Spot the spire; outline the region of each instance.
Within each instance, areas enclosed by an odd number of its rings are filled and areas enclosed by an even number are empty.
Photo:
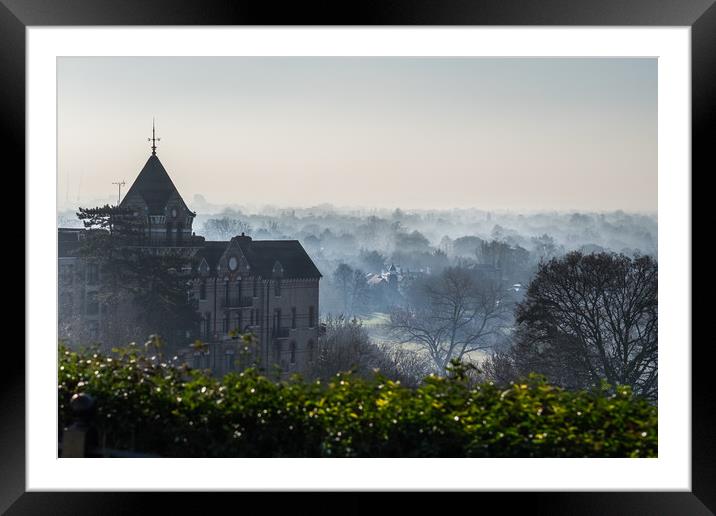
[[[152,142],[152,147],[151,145],[152,151],[152,155],[156,155],[156,142],[161,140],[159,139],[161,138],[156,138],[155,135],[155,125],[154,118],[153,116],[152,137],[147,140]]]

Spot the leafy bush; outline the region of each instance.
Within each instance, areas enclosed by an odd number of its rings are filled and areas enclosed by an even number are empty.
[[[468,366],[454,363],[447,378],[428,376],[418,388],[408,388],[379,375],[367,380],[341,373],[328,382],[308,382],[298,377],[277,384],[253,369],[217,379],[173,361],[163,361],[159,355],[149,356],[133,346],[107,356],[89,351],[75,352],[61,346],[58,385],[60,428],[70,425],[72,417],[69,401],[73,394],[85,391],[95,398],[97,406],[94,422],[107,447],[182,457],[638,457],[657,456],[657,407],[633,396],[629,389],[569,392],[546,383],[544,379],[533,376],[504,390],[489,384],[470,385]]]

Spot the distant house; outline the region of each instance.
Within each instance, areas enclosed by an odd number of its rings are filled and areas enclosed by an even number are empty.
[[[189,364],[199,368],[207,368],[220,375],[235,370],[239,356],[247,346],[236,334],[252,334],[255,343],[250,352],[259,365],[269,370],[276,366],[286,373],[304,371],[317,353],[320,272],[298,240],[254,240],[243,233],[227,241],[208,241],[194,234],[192,227],[196,213],[189,209],[156,154],[156,146],[153,140],[152,153],[119,206],[127,208],[142,225],[144,236],[140,246],[153,253],[172,253],[187,259],[184,269],[200,318],[200,324],[195,333],[207,346],[192,349],[189,336],[182,354]],[[85,234],[85,229],[58,228],[58,263],[59,267],[58,316],[59,336],[75,335],[84,344],[102,340],[104,309],[95,297],[102,271],[90,258],[80,257],[78,251]],[[122,343],[104,343],[110,347]]]
[[[383,288],[392,290],[397,292],[399,281],[399,273],[394,264],[392,264],[387,271],[381,271],[381,273],[370,273],[366,274],[366,281],[370,288]]]

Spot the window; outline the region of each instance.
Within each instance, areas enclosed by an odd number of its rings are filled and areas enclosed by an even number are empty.
[[[275,332],[281,328],[281,309],[275,309],[274,312],[273,328]]]
[[[259,296],[257,296],[258,286],[258,279],[256,278],[255,277],[252,283],[252,296],[255,298]]]
[[[225,306],[229,306],[229,295],[230,291],[229,282],[228,279],[225,283],[225,290],[224,294]]]
[[[73,310],[73,298],[71,293],[65,292],[61,294],[59,301],[58,309],[61,316],[67,316],[71,314]]]
[[[292,307],[291,312],[291,327],[292,329],[296,329],[296,322],[297,316],[296,307]]]
[[[254,326],[255,312],[254,308],[253,310],[252,308],[250,311],[250,325],[253,326]]]
[[[229,316],[228,314],[229,313],[225,314],[222,320],[222,332],[224,333],[228,333],[229,329]]]
[[[243,330],[242,310],[238,310],[237,315],[237,323],[236,321],[237,327],[237,331],[241,333]]]
[[[199,299],[202,300],[206,300],[206,282],[207,281],[203,280],[200,282],[199,295]]]
[[[307,359],[309,363],[312,363],[314,358],[314,344],[313,340],[309,340],[307,346]]]
[[[193,368],[196,369],[200,369],[202,365],[202,353],[200,352],[195,352],[193,355]]]
[[[97,315],[99,312],[99,303],[97,299],[97,292],[88,292],[86,300],[86,315]]]
[[[296,344],[293,340],[290,344],[290,363],[295,365],[296,361]]]
[[[315,311],[314,306],[310,306],[309,309],[309,327],[311,328],[315,327]]]
[[[99,337],[99,322],[95,320],[91,321],[88,321],[87,324],[88,336],[91,341],[96,341]]]
[[[99,281],[99,268],[98,264],[94,263],[89,263],[87,269],[87,279],[86,281],[87,285],[97,285]]]
[[[205,315],[205,327],[206,329],[205,338],[210,339],[211,339],[212,335],[212,327],[211,323],[212,319],[212,315],[211,312],[206,312]]]
[[[225,370],[227,371],[231,371],[235,370],[234,350],[227,350],[225,353]]]
[[[274,284],[275,296],[278,296],[277,297],[281,295],[281,280],[280,278],[276,278],[274,281]]]
[[[74,265],[69,264],[67,265],[63,265],[60,270],[61,278],[61,282],[65,284],[72,284],[74,277]]]

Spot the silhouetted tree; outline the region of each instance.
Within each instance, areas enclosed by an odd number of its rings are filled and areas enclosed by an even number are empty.
[[[464,236],[454,240],[453,245],[453,251],[455,255],[474,257],[478,256],[483,242],[481,238],[474,236]]]
[[[400,232],[395,235],[395,244],[397,249],[403,252],[430,252],[430,242],[426,237],[416,230],[415,230],[410,233],[404,233]]]
[[[657,337],[658,331],[657,262],[647,255],[635,258],[610,253],[588,254],[574,252],[542,264],[528,289],[525,300],[518,305],[516,311],[518,330],[516,345],[510,353],[517,374],[523,375],[533,371],[544,374],[553,382],[572,388],[586,388],[605,380],[612,385],[629,385],[639,395],[655,399],[657,395]]]
[[[362,262],[367,266],[368,271],[373,272],[380,273],[384,267],[387,259],[387,257],[375,250],[368,251],[363,249],[360,254],[360,258]]]
[[[343,303],[343,313],[347,315],[350,311],[350,303],[352,292],[351,292],[354,279],[354,270],[348,265],[344,263],[340,263],[333,273],[333,279],[337,287],[340,292]]]
[[[97,302],[102,312],[101,333],[107,343],[114,345],[137,339],[143,339],[150,334],[160,334],[170,345],[186,339],[186,333],[194,330],[197,317],[192,301],[189,297],[190,289],[184,267],[188,265],[186,257],[176,254],[154,254],[145,246],[144,229],[141,219],[128,210],[107,205],[99,208],[80,208],[77,215],[87,230],[79,251],[87,264],[97,269],[97,287],[93,297]]]

